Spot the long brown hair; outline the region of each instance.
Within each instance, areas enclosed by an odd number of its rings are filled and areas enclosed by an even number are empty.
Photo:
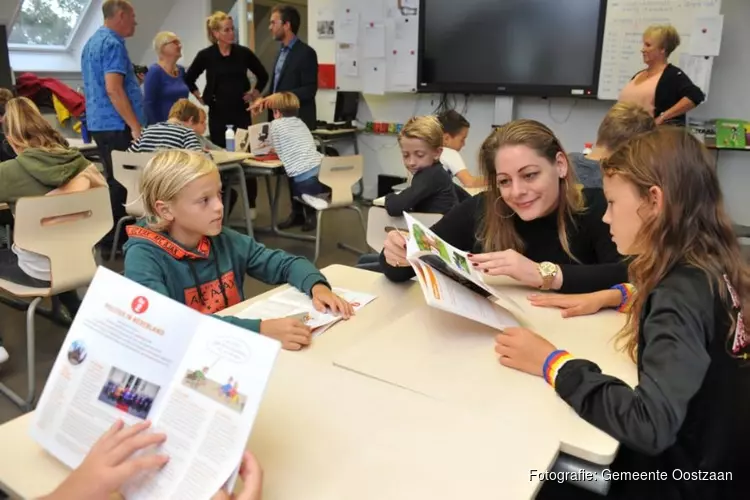
[[[645,250],[633,259],[629,266],[629,277],[636,290],[625,328],[618,335],[618,340],[635,361],[639,336],[639,320],[646,298],[657,285],[679,262],[705,271],[711,285],[726,302],[728,292],[722,276],[726,275],[742,301],[742,310],[746,312],[750,295],[750,269],[745,265],[730,219],[726,213],[714,163],[708,151],[693,135],[681,128],[662,126],[652,132],[639,136],[627,143],[602,163],[602,172],[606,177],[617,175],[633,184],[643,198],[648,197],[650,188],[659,187],[663,193],[663,206],[660,214],[644,219],[638,237]]]
[[[497,175],[495,160],[498,150],[506,146],[523,145],[533,150],[539,155],[552,163],[556,162],[559,153],[568,161],[566,153],[559,140],[547,126],[537,121],[524,119],[512,121],[494,130],[485,140],[480,148],[479,161],[484,178],[490,180],[488,189],[485,193],[485,213],[477,236],[486,252],[513,249],[519,252],[524,250],[522,241],[518,235],[511,219],[512,211],[502,198],[500,190],[495,181]],[[557,213],[559,239],[563,249],[572,259],[577,260],[571,253],[568,239],[567,226],[568,221],[573,222],[573,216],[584,209],[584,200],[576,179],[574,170],[570,165],[565,176],[560,179],[560,192]],[[509,216],[504,218],[503,213]]]
[[[41,114],[36,105],[26,97],[15,97],[7,102],[2,127],[5,134],[13,147],[18,146],[24,149],[37,148],[52,151],[65,151],[69,149],[67,141]]]

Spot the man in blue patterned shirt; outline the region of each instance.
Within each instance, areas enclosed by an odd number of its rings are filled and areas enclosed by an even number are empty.
[[[125,45],[125,38],[133,36],[137,24],[133,7],[128,0],[106,0],[102,6],[104,25],[98,29],[86,43],[82,51],[81,65],[86,103],[86,119],[88,128],[98,148],[107,175],[115,220],[124,215],[125,189],[113,179],[111,155],[112,150],[126,151],[132,141],[140,136],[142,124],[146,123],[142,93]],[[106,243],[112,240],[113,233],[104,238]]]

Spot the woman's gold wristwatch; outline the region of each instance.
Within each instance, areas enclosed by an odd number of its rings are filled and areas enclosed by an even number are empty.
[[[542,286],[539,288],[542,290],[549,290],[551,287],[559,271],[559,267],[555,264],[550,262],[544,262],[538,263],[538,270],[542,279]]]

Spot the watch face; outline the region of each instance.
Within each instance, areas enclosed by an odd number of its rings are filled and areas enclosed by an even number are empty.
[[[542,262],[540,265],[540,269],[543,275],[547,276],[555,274],[557,267],[555,264],[548,262]]]

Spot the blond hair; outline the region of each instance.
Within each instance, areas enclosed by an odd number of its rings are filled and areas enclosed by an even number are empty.
[[[215,31],[219,31],[221,28],[221,23],[227,20],[231,20],[231,17],[223,11],[216,11],[206,19],[207,36],[209,41],[213,44],[217,43],[217,40],[213,33]]]
[[[185,122],[200,123],[200,108],[185,97],[177,100],[170,109],[168,116],[168,119],[178,120],[181,122]]]
[[[495,163],[498,150],[504,147],[522,145],[527,147],[551,163],[555,163],[560,155],[567,161],[567,156],[564,149],[552,130],[538,121],[524,119],[512,121],[494,130],[485,140],[480,148],[479,161],[484,179],[495,179],[497,175]],[[482,243],[485,252],[513,249],[520,253],[524,251],[524,245],[515,228],[514,221],[510,218],[514,213],[503,199],[497,182],[490,182],[489,187],[485,194],[485,206],[484,213],[477,237]],[[567,223],[574,221],[573,216],[584,209],[584,202],[581,190],[577,183],[574,170],[568,166],[565,176],[559,179],[559,202],[557,206],[557,215],[558,237],[564,252],[574,260],[578,260],[571,252],[568,238]]]
[[[632,138],[643,133],[650,132],[656,128],[656,124],[652,115],[646,110],[638,104],[625,102],[618,102],[607,112],[598,129],[596,145],[606,148],[609,152],[613,152]]]
[[[5,135],[13,147],[19,147],[23,149],[36,148],[52,151],[65,151],[69,149],[67,141],[41,114],[36,105],[29,99],[25,97],[16,97],[9,100],[5,106],[5,113],[2,126]]]
[[[443,129],[439,120],[434,116],[417,116],[409,119],[403,127],[399,135],[399,142],[405,138],[421,140],[435,150],[443,146]]]
[[[133,7],[129,0],[105,0],[102,5],[102,10],[103,16],[105,20],[113,18],[117,13],[124,10],[131,11],[133,10]]]
[[[676,29],[672,25],[667,24],[663,25],[652,25],[646,28],[642,36],[655,36],[659,41],[659,47],[665,51],[665,56],[668,58],[680,44],[680,36]]]
[[[160,218],[156,209],[157,200],[168,203],[174,200],[185,186],[191,182],[204,176],[218,171],[216,165],[207,157],[201,153],[182,150],[166,150],[157,153],[147,164],[142,173],[140,181],[140,193],[149,228],[156,231],[164,231],[169,228],[170,222]]]
[[[153,42],[153,47],[157,55],[160,55],[163,47],[172,42],[180,39],[175,33],[167,31],[161,31],[154,37]]]
[[[300,107],[300,102],[298,98],[294,93],[288,92],[279,92],[270,95],[266,98],[266,102],[269,109],[273,110],[277,110],[284,116],[296,116]]]

